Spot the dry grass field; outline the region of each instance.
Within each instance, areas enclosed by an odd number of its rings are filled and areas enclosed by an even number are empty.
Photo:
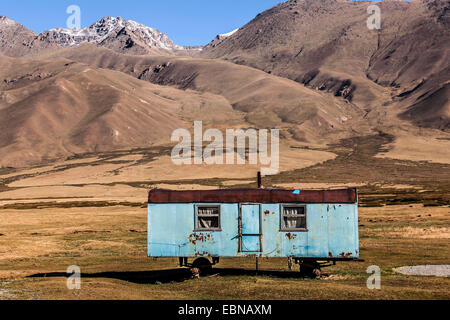
[[[450,279],[446,278],[401,275],[394,272],[394,268],[415,265],[450,264],[450,192],[450,165],[444,161],[414,161],[406,150],[400,150],[396,160],[382,155],[394,149],[392,135],[381,133],[342,140],[326,147],[282,144],[281,173],[262,180],[265,187],[314,189],[348,187],[358,187],[360,198],[360,251],[363,262],[340,263],[324,270],[330,275],[320,280],[300,278],[298,271],[289,271],[286,259],[261,259],[260,271],[255,273],[255,259],[222,259],[211,276],[191,280],[190,270],[177,268],[177,259],[149,259],[146,255],[147,189],[157,187],[183,190],[246,187],[255,187],[256,166],[201,166],[178,167],[170,162],[170,147],[165,147],[87,154],[23,169],[0,168],[0,299],[373,299],[450,299]],[[82,290],[67,290],[66,269],[73,265],[80,266],[82,274]],[[367,267],[378,265],[382,271],[382,290],[367,290]]]
[[[224,259],[215,268],[212,276],[190,280],[190,271],[178,268],[176,259],[150,259],[146,257],[146,208],[123,206],[75,208],[15,209],[2,210],[0,224],[0,299],[450,299],[450,278],[407,276],[394,273],[393,268],[410,265],[425,264],[449,264],[449,231],[450,207],[424,207],[420,205],[399,205],[382,207],[360,208],[360,221],[361,256],[366,262],[339,263],[325,270],[331,276],[320,280],[300,278],[297,271],[289,272],[286,259],[263,259],[260,263],[260,273],[255,273],[255,259]],[[66,268],[71,265],[79,265],[82,273],[81,290],[68,290],[66,286]],[[377,264],[382,270],[382,290],[369,290],[366,286],[367,277],[366,268]]]
[[[339,263],[325,270],[330,276],[319,280],[301,278],[298,271],[289,271],[286,259],[261,259],[259,272],[255,273],[255,259],[222,259],[211,276],[191,280],[190,270],[177,268],[177,259],[149,259],[146,255],[146,200],[148,187],[160,187],[182,189],[199,189],[223,187],[255,187],[253,174],[257,169],[245,167],[229,177],[215,168],[194,168],[193,173],[186,171],[185,179],[180,182],[172,172],[170,164],[161,160],[170,148],[148,149],[80,156],[66,161],[21,170],[3,168],[0,175],[0,299],[450,299],[450,278],[408,276],[395,273],[393,269],[402,266],[429,264],[450,264],[450,235],[449,172],[447,164],[386,159],[375,156],[389,140],[389,136],[379,135],[357,140],[347,140],[328,149],[313,150],[293,148],[299,158],[311,151],[326,155],[333,151],[336,156],[326,158],[312,166],[292,163],[281,175],[264,178],[264,186],[292,188],[331,188],[357,186],[360,191],[360,242],[362,262]],[[66,286],[66,269],[72,265],[80,266],[82,274],[82,290],[68,290]],[[365,284],[369,276],[366,271],[370,265],[378,265],[382,271],[382,290],[368,290]],[[373,150],[363,145],[380,146]],[[330,170],[335,173],[330,180]],[[138,178],[149,177],[147,181]]]

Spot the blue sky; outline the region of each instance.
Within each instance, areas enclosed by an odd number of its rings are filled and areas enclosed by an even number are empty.
[[[0,0],[0,14],[8,17],[24,25],[28,28],[38,33],[56,27],[66,27],[66,21],[68,17],[66,10],[69,5],[78,5],[81,9],[81,17],[82,27],[86,27],[97,21],[104,16],[121,16],[128,20],[134,20],[158,29],[163,32],[167,33],[174,42],[181,45],[201,45],[206,44],[214,38],[217,34],[229,32],[245,24],[254,18],[257,14],[282,2],[282,0],[150,0],[26,0]]]
[[[68,6],[74,4],[81,8],[81,17],[82,27],[88,26],[105,16],[121,16],[128,20],[134,20],[155,28],[168,34],[175,43],[182,45],[202,45],[207,43],[220,33],[226,33],[242,26],[254,18],[257,14],[282,2],[281,0],[158,0],[123,0],[119,1],[113,0],[24,0],[0,0],[0,15],[6,16],[24,25],[28,28],[38,33],[56,27],[66,27],[66,21],[69,15],[65,12]]]

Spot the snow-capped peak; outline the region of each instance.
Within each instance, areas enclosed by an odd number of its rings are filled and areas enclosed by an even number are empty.
[[[127,22],[129,26],[130,30],[134,31],[140,29],[148,29],[152,31],[157,31],[157,30],[142,24],[138,22],[132,20],[128,20]]]
[[[52,29],[41,34],[41,37],[57,43],[63,46],[72,46],[79,45],[86,42],[100,44],[108,39],[113,39],[119,35],[124,30],[129,36],[134,35],[137,40],[150,48],[164,49],[168,50],[181,49],[183,47],[175,45],[167,35],[153,28],[148,27],[140,23],[130,20],[128,21],[120,17],[104,17],[89,27],[80,29],[70,29],[60,28]]]

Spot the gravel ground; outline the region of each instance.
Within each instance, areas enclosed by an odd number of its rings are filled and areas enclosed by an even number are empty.
[[[450,265],[424,265],[420,266],[408,266],[402,267],[395,269],[395,272],[403,274],[411,275],[426,276],[430,276],[449,277],[450,275]]]

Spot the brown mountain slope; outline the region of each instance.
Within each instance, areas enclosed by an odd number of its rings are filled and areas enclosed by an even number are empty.
[[[194,111],[210,105],[221,106],[225,115],[228,108],[231,113],[231,107],[219,97],[157,86],[114,71],[97,69],[65,60],[49,61],[37,61],[0,57],[0,126],[0,166],[20,166],[38,163],[46,159],[60,158],[78,153],[106,151],[150,146],[155,143],[168,141],[174,129],[186,127],[187,123],[180,118],[184,108]]]
[[[254,67],[278,75],[292,79],[314,88],[330,92],[337,96],[343,96],[362,107],[370,109],[380,103],[371,81],[387,86],[392,86],[403,91],[403,100],[413,94],[418,98],[413,104],[420,103],[423,112],[414,113],[413,120],[431,127],[442,128],[442,122],[449,124],[450,118],[441,116],[448,114],[448,104],[436,107],[428,99],[429,95],[440,90],[450,78],[449,67],[449,47],[450,39],[449,16],[450,9],[449,0],[418,0],[410,2],[396,1],[386,1],[376,4],[381,8],[382,30],[368,30],[367,25],[368,14],[367,9],[371,2],[354,2],[338,0],[290,0],[262,13],[238,31],[215,46],[206,48],[202,53],[203,57],[224,59]],[[436,117],[428,117],[424,123],[419,117],[428,109],[438,111]],[[420,87],[412,92],[407,92],[418,85],[423,80],[427,82],[427,86]],[[405,103],[398,105],[406,111],[412,104]]]
[[[233,106],[234,110],[244,113],[247,122],[260,128],[271,128],[275,127],[284,128],[287,135],[293,135],[297,140],[313,142],[325,142],[327,138],[336,139],[342,136],[347,136],[351,130],[351,124],[362,119],[363,112],[351,104],[339,99],[331,98],[324,93],[311,90],[293,81],[271,75],[255,69],[219,60],[166,57],[142,57],[119,54],[107,49],[89,45],[85,45],[75,48],[67,48],[53,53],[45,58],[59,57],[88,64],[97,67],[117,70],[132,75],[137,78],[161,85],[206,92],[222,96]],[[202,120],[205,116],[200,114],[198,120]],[[362,131],[366,128],[362,127],[358,130]]]
[[[6,17],[0,16],[0,54],[21,56],[29,52],[29,47],[34,40],[36,35],[31,31],[27,29],[21,25],[13,21]]]
[[[435,91],[428,93],[425,99],[418,99],[417,103],[413,104],[404,112],[400,116],[401,118],[410,120],[422,127],[437,127],[443,130],[450,130],[450,122],[447,120],[450,119],[450,81],[447,84]]]
[[[0,55],[4,55],[14,57],[20,57],[29,54],[39,52],[47,48],[50,49],[55,49],[57,46],[44,41],[41,41],[35,33],[22,25],[4,16],[0,16]]]

